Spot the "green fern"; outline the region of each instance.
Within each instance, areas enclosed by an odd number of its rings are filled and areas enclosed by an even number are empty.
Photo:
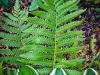
[[[2,32],[1,30],[0,35],[0,39],[1,37],[0,41],[0,45],[4,46],[2,47],[4,48],[0,49],[0,54],[2,54],[2,57],[0,57],[0,61],[3,61],[5,63],[18,65],[22,64],[18,61],[18,59],[22,59],[23,58],[19,57],[19,55],[24,53],[28,52],[28,50],[26,51],[22,50],[23,47],[25,47],[25,45],[29,43],[28,40],[31,41],[28,39],[26,39],[32,36],[32,35],[33,34],[24,32],[25,30],[33,27],[32,24],[28,23],[25,23],[25,21],[20,19],[23,18],[27,18],[28,16],[28,9],[25,9],[21,11],[20,9],[19,0],[16,0],[16,2],[14,8],[14,12],[12,14],[5,12],[4,13],[5,16],[0,16],[2,21],[0,24],[0,25],[4,31]]]
[[[81,64],[84,60],[82,59],[76,58],[71,58],[73,55],[71,53],[75,52],[74,53],[76,57],[76,55],[77,51],[81,50],[85,47],[76,44],[75,46],[75,42],[76,43],[84,41],[84,38],[80,38],[76,37],[84,33],[83,31],[72,31],[70,30],[76,27],[81,25],[83,21],[84,20],[78,21],[72,21],[74,18],[78,16],[86,10],[78,10],[73,12],[69,14],[70,10],[75,6],[77,5],[79,1],[77,0],[68,1],[64,3],[64,1],[62,0],[44,0],[44,3],[38,2],[37,1],[38,6],[43,10],[30,12],[31,14],[35,16],[36,17],[29,17],[28,20],[31,24],[34,24],[34,29],[28,30],[30,29],[25,30],[25,32],[33,33],[34,35],[34,36],[29,38],[29,39],[33,40],[29,42],[32,44],[32,45],[24,47],[26,50],[26,48],[32,50],[29,52],[21,55],[19,56],[26,59],[19,60],[19,61],[31,64],[34,64],[37,70],[40,74],[41,75],[50,74],[51,71],[55,68],[64,68],[68,74],[69,75],[82,75],[82,73],[78,71],[76,71],[75,68],[80,68]],[[70,60],[65,60],[64,55],[64,54],[71,54],[69,59]],[[69,70],[70,69],[68,68],[73,69],[75,70]],[[72,73],[69,73],[70,72]]]

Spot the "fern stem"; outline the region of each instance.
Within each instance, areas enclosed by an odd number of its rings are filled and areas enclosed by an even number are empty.
[[[55,19],[56,19],[55,22],[55,35],[54,39],[55,43],[54,46],[55,44],[54,53],[54,57],[53,68],[54,70],[56,63],[55,65],[56,61],[56,52],[57,48],[56,43],[57,34],[56,36],[57,32],[56,33],[57,29],[57,24],[56,26],[57,22],[57,11],[55,10],[56,13],[55,16],[56,14]],[[56,5],[55,8],[56,10]]]
[[[55,68],[55,64],[56,60],[55,61],[56,57],[56,53],[55,55],[56,49],[56,33],[55,35],[55,39],[54,37],[55,43],[54,54],[54,59],[53,66],[53,70]]]
[[[21,38],[20,41],[22,45],[21,45],[23,48],[24,44],[22,38],[21,26],[20,19],[18,19],[19,28],[20,38]]]

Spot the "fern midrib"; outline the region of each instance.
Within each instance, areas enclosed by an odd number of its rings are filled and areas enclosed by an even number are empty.
[[[21,28],[20,19],[18,19],[19,31],[20,36],[21,40],[20,40],[23,48],[24,45],[22,37],[22,33]]]
[[[54,4],[55,10],[55,16],[56,14],[55,19],[56,19],[55,22],[55,32],[54,43],[55,41],[54,47],[55,45],[54,50],[54,57],[53,68],[54,70],[56,63],[55,64],[56,60],[56,55],[57,47],[56,43],[57,39],[57,13],[56,6]]]
[[[56,44],[56,31],[55,33],[55,38],[54,39],[55,43],[54,46],[55,44],[54,51],[54,59],[53,66],[53,70],[55,67],[56,57],[56,53],[55,55],[57,47]]]

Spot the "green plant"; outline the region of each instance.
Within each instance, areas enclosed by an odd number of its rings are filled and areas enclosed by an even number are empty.
[[[74,28],[81,25],[82,24],[84,20],[78,21],[72,21],[74,18],[78,16],[86,10],[78,10],[73,12],[69,14],[70,10],[75,6],[77,5],[79,1],[78,0],[68,1],[64,3],[64,1],[62,0],[44,0],[45,3],[39,2],[37,2],[38,6],[43,10],[30,12],[31,14],[35,16],[36,17],[32,17],[28,18],[28,22],[34,24],[34,29],[31,30],[27,29],[26,32],[30,32],[34,34],[32,41],[31,40],[32,46],[26,46],[26,48],[30,48],[34,51],[27,52],[29,53],[22,54],[19,56],[26,59],[23,59],[18,61],[30,64],[33,64],[34,68],[39,72],[39,74],[43,75],[47,74],[46,75],[50,74],[51,71],[55,68],[63,68],[66,72],[69,75],[82,75],[82,72],[78,72],[80,71],[81,64],[84,60],[83,59],[75,58],[76,54],[77,56],[77,51],[78,51],[84,48],[84,46],[79,45],[79,41],[80,42],[84,41],[85,38],[80,38],[76,37],[84,33],[84,31],[74,31],[76,30],[70,31]],[[65,60],[64,56],[65,54],[69,54],[69,60]],[[77,68],[80,70],[78,71],[76,71],[75,68]],[[72,69],[74,70],[71,70]]]
[[[25,66],[20,67],[22,68],[17,69],[17,70],[14,74],[14,75],[18,74],[16,75],[39,75],[35,69],[32,67],[27,65]],[[61,68],[56,68],[48,75],[69,75],[67,74],[66,74],[64,70]],[[98,75],[98,73],[96,72],[97,71],[92,68],[89,68],[85,70],[83,75]],[[7,73],[7,75],[8,75],[8,74]],[[74,73],[74,75],[75,75],[75,74]]]
[[[65,71],[63,69],[59,68],[55,68],[50,74],[51,75],[66,75]]]
[[[19,0],[16,0],[15,7],[14,5],[14,10],[15,10],[13,14],[10,14],[5,12],[5,17],[3,16],[1,16],[2,21],[4,21],[5,23],[2,22],[0,25],[5,31],[4,32],[0,32],[0,38],[1,36],[0,43],[0,44],[4,46],[4,48],[2,49],[0,49],[0,54],[2,54],[2,56],[0,59],[2,61],[5,63],[17,65],[28,64],[32,64],[35,69],[37,69],[38,73],[32,67],[27,66],[23,66],[20,68],[16,70],[9,70],[11,69],[7,68],[7,73],[8,75],[15,74],[23,75],[24,74],[30,75],[30,74],[34,75],[34,70],[36,74],[47,75],[51,73],[51,75],[52,75],[52,70],[55,70],[55,75],[58,75],[58,73],[65,75],[65,72],[69,75],[82,75],[81,69],[81,63],[85,60],[77,58],[76,57],[77,51],[78,51],[84,48],[84,46],[82,46],[78,43],[81,42],[85,39],[76,37],[84,33],[84,31],[76,31],[72,29],[82,24],[83,20],[79,21],[72,21],[73,19],[85,11],[86,10],[78,10],[71,13],[70,10],[72,10],[74,6],[76,6],[77,5],[79,1],[76,0],[70,1],[65,2],[65,3],[61,0],[44,0],[44,4],[40,2],[37,3],[38,5],[42,10],[41,11],[37,11],[29,12],[33,15],[35,15],[35,17],[32,17],[28,18],[28,22],[30,22],[31,23],[26,23],[24,20],[28,17],[28,13],[27,9],[26,9],[22,11],[20,9]],[[69,55],[69,59],[65,60],[64,55],[64,54],[68,54]]]
[[[95,4],[100,3],[100,0],[85,0],[88,1],[93,1]]]
[[[11,5],[10,0],[0,0],[0,7],[4,7],[7,8]]]
[[[96,16],[96,18],[100,18],[100,8],[98,7],[96,7],[95,10],[98,14],[96,14],[95,18]]]
[[[33,67],[26,65],[27,66],[22,66],[19,70],[18,68],[18,72],[17,70],[18,75],[39,75],[35,69]]]
[[[92,35],[92,38],[90,44],[90,48],[94,54],[95,56],[96,53],[95,48],[95,44],[96,40],[95,35]]]
[[[25,63],[21,63],[17,60],[20,59],[22,58],[18,56],[21,55],[19,54],[25,53],[29,50],[27,49],[28,50],[23,49],[25,50],[21,49],[26,46],[24,45],[28,45],[26,44],[30,45],[29,43],[31,40],[32,34],[24,32],[27,28],[28,28],[28,29],[33,27],[32,24],[28,23],[26,23],[22,20],[20,19],[23,18],[27,18],[28,16],[28,10],[26,9],[21,11],[20,9],[19,0],[16,0],[16,2],[14,8],[14,13],[10,14],[11,13],[4,12],[5,16],[0,16],[0,17],[2,21],[1,23],[0,21],[0,26],[2,27],[3,31],[0,32],[0,45],[4,46],[0,49],[0,54],[2,54],[2,57],[0,57],[0,61],[4,61],[2,62],[13,65],[20,65]]]
[[[90,67],[94,69],[98,72],[99,75],[100,73],[100,63],[99,65],[100,61],[100,51],[94,58],[92,62]]]
[[[4,75],[3,74],[2,62],[0,62],[0,75]]]
[[[42,0],[32,0],[31,4],[29,8],[29,11],[31,11],[35,10],[39,7],[36,2],[38,2],[36,1],[42,2]]]
[[[43,1],[45,4],[45,1],[43,0],[36,0],[32,0],[30,7],[29,6],[29,11],[32,11],[38,9],[39,7],[37,3],[38,2],[42,2]],[[77,4],[76,6],[75,6],[70,10],[72,11],[78,9],[78,8]],[[70,0],[64,0],[64,2],[68,1]]]
[[[83,75],[98,75],[98,74],[94,69],[90,68],[88,69],[86,69]]]

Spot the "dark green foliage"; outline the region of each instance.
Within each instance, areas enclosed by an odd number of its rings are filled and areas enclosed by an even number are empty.
[[[100,3],[100,0],[95,0],[93,1],[95,4]]]
[[[86,70],[85,69],[84,75],[98,75],[98,74],[94,69],[90,68]]]
[[[95,3],[95,4],[100,3],[100,0],[85,0],[87,1],[91,1]]]
[[[49,74],[52,75],[66,75],[65,71],[61,68],[56,68]]]
[[[96,6],[95,10],[98,14],[97,13],[95,17],[97,18],[100,18],[100,8],[97,8]]]
[[[19,70],[18,75],[39,75],[35,69],[33,67],[29,66],[22,66]]]
[[[40,2],[37,2],[38,6],[43,10],[30,12],[31,14],[35,16],[36,17],[32,17],[28,18],[28,22],[31,22],[29,23],[34,24],[34,29],[32,30],[25,30],[25,32],[29,32],[34,34],[35,35],[31,38],[29,38],[33,40],[29,42],[34,45],[29,46],[26,46],[27,49],[31,49],[31,51],[27,53],[21,55],[19,56],[26,59],[20,60],[19,61],[27,63],[37,65],[35,66],[40,75],[50,74],[51,71],[55,68],[64,68],[65,71],[68,72],[68,75],[82,75],[82,73],[78,71],[74,70],[69,70],[68,68],[72,69],[79,68],[81,67],[81,63],[85,60],[81,59],[73,57],[76,56],[77,52],[78,51],[83,49],[84,47],[79,45],[78,42],[80,42],[84,41],[84,38],[80,38],[76,37],[84,33],[83,31],[77,31],[73,30],[73,31],[70,30],[76,27],[81,25],[83,21],[84,20],[78,21],[72,21],[74,18],[78,16],[86,10],[78,10],[69,14],[70,10],[72,10],[73,7],[77,5],[79,1],[78,0],[68,1],[64,2],[63,0],[44,0],[44,3]],[[68,53],[70,55],[69,60],[65,60],[64,55]]]
[[[7,7],[11,6],[10,0],[0,0],[0,8],[2,7],[9,8]]]
[[[100,73],[100,51],[94,58],[92,62],[90,67],[94,69],[98,72],[99,75]]]
[[[29,8],[29,11],[32,11],[38,9],[39,6],[37,4],[38,1],[41,2],[43,1],[41,0],[32,0],[31,4]]]

